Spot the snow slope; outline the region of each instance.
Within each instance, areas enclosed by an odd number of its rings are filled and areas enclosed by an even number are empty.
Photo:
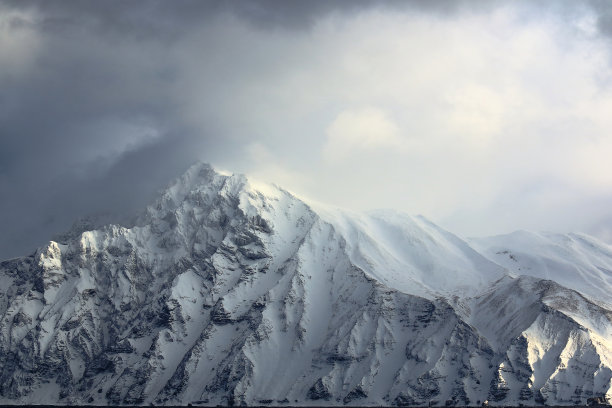
[[[571,234],[537,233],[523,231],[518,231],[511,234],[468,240],[472,246],[492,261],[507,268],[511,273],[518,275],[527,275],[543,279],[551,279],[569,288],[575,289],[595,301],[603,303],[608,309],[612,307],[612,246],[584,234],[570,233]]]
[[[354,213],[305,202],[278,187],[255,183],[241,175],[221,175],[205,164],[195,165],[168,187],[129,228],[113,225],[64,236],[28,256],[0,263],[0,403],[118,404],[381,405],[476,405],[488,400],[500,405],[586,403],[588,398],[612,396],[612,313],[602,292],[598,299],[593,285],[604,291],[605,272],[595,275],[595,268],[609,268],[607,247],[583,235],[562,252],[543,240],[541,253],[531,242],[506,249],[509,240],[467,242],[424,219],[389,211]],[[516,268],[508,254],[530,261]],[[555,273],[558,263],[565,268],[557,281]],[[578,277],[568,272],[572,266],[581,272]]]
[[[326,207],[319,204],[314,207],[318,215],[337,229],[346,242],[347,251],[353,263],[381,282],[403,292],[431,298],[441,295],[458,294],[464,295],[476,293],[489,283],[502,277],[506,272],[503,268],[479,254],[460,238],[434,224],[422,216],[414,217],[391,210],[378,210],[363,214]]]

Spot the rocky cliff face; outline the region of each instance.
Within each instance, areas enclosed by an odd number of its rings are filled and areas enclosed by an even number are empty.
[[[354,214],[309,205],[276,186],[254,185],[243,176],[222,176],[206,165],[196,165],[167,189],[130,228],[112,225],[78,234],[67,234],[62,242],[51,242],[30,256],[0,263],[0,403],[112,404],[387,405],[476,405],[488,400],[500,405],[537,404],[584,404],[589,397],[612,397],[612,314],[609,299],[581,293],[537,275],[542,272],[530,263],[533,272],[523,276],[495,259],[497,251],[482,250],[508,242],[471,245],[426,220],[389,212]],[[612,259],[604,243],[590,251],[589,265],[598,270],[601,282],[612,282],[608,267]]]

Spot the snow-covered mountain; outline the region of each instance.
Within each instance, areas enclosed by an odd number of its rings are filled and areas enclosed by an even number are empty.
[[[412,217],[390,211],[354,213],[308,203],[275,186],[253,183],[243,175],[222,176],[206,165],[199,163],[166,189],[129,229],[115,224],[68,235],[37,250],[33,255],[0,263],[0,403],[118,404],[379,405],[479,405],[486,400],[497,405],[585,404],[589,398],[612,396],[612,313],[611,309],[612,247],[587,236],[522,234],[465,241],[422,217]]]

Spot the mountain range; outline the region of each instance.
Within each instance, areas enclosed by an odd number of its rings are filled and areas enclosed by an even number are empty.
[[[338,209],[302,199],[277,186],[254,182],[245,176],[220,174],[207,164],[196,164],[171,184],[129,224],[82,223],[30,255],[0,262],[0,404],[184,405],[354,405],[358,406],[421,405],[573,405],[612,398],[612,246],[587,235],[520,232],[486,238],[462,239],[425,218],[388,210],[362,213]]]

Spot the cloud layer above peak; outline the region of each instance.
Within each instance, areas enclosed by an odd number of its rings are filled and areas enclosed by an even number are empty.
[[[278,183],[304,196],[355,209],[387,207],[424,214],[453,231],[466,235],[494,234],[516,229],[581,230],[609,239],[612,202],[612,134],[612,83],[611,79],[612,7],[606,2],[384,2],[178,1],[174,2],[66,1],[0,2],[0,130],[0,222],[5,232],[0,239],[0,257],[22,255],[69,226],[76,217],[95,212],[127,213],[146,204],[154,192],[197,160]]]

